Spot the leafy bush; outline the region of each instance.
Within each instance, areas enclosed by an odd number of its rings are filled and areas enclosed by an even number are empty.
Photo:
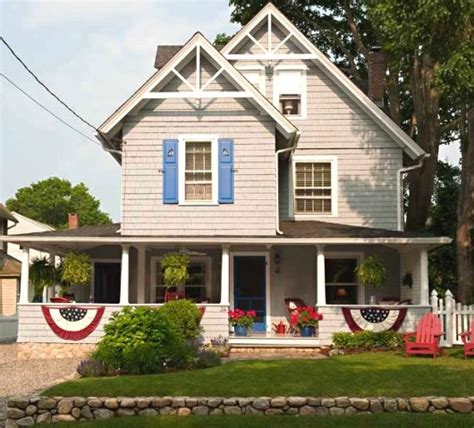
[[[210,349],[206,349],[198,352],[196,363],[196,367],[201,369],[208,368],[221,365],[222,362],[220,353]]]
[[[78,374],[82,377],[100,377],[114,374],[114,372],[110,370],[102,363],[98,361],[91,359],[88,359],[81,361],[76,370]]]
[[[158,373],[168,369],[184,368],[192,365],[195,353],[194,348],[189,344],[184,335],[182,329],[178,328],[177,323],[171,320],[169,314],[161,309],[157,309],[145,307],[133,308],[128,307],[113,315],[110,321],[104,327],[105,334],[98,344],[93,354],[94,359],[113,369],[135,374],[145,374]]]
[[[403,334],[391,331],[376,332],[366,331],[360,331],[362,332],[350,333],[342,332],[333,334],[333,342],[335,347],[341,349],[354,349],[361,348],[366,349],[381,348],[392,348],[401,347],[403,344]]]
[[[168,302],[159,309],[165,316],[169,320],[185,339],[190,340],[195,340],[200,336],[201,332],[200,322],[201,318],[201,313],[199,309],[195,304],[188,300],[181,299]]]

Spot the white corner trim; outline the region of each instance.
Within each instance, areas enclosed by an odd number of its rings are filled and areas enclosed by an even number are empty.
[[[330,218],[338,216],[338,161],[337,156],[325,155],[294,155],[292,159],[291,170],[291,180],[290,180],[292,187],[289,193],[292,197],[293,202],[290,206],[292,209],[289,216],[298,219],[305,219],[307,220],[323,218]],[[296,171],[295,164],[304,162],[314,163],[323,162],[327,162],[331,164],[331,213],[329,214],[307,213],[309,214],[301,213],[296,213],[295,204],[294,202],[296,197]]]
[[[180,206],[201,206],[218,205],[218,135],[198,134],[186,134],[184,135],[178,135],[178,142],[179,146],[178,153],[178,200]],[[186,201],[185,196],[185,147],[187,142],[211,142],[212,186],[212,199],[209,201]]]

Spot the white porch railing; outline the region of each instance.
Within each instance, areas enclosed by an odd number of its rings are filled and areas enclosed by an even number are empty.
[[[462,345],[461,332],[468,331],[471,322],[474,318],[474,305],[463,305],[460,303],[455,301],[453,294],[448,290],[446,292],[444,297],[438,297],[436,290],[433,290],[431,294],[431,304],[433,313],[439,316],[445,333],[441,341],[442,346]]]
[[[6,342],[15,341],[17,337],[18,327],[18,314],[11,315],[13,316],[8,316],[0,315],[0,342]]]

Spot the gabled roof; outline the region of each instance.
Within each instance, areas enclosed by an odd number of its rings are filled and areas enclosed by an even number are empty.
[[[398,126],[366,95],[318,49],[317,49],[279,9],[271,3],[269,3],[264,7],[234,36],[222,50],[221,53],[228,58],[234,48],[236,48],[248,35],[253,30],[269,17],[278,21],[284,26],[309,54],[308,59],[314,61],[329,78],[365,112],[389,135],[396,141],[413,160],[425,154],[424,150],[417,144]]]
[[[51,231],[55,230],[54,227],[53,227],[49,225],[30,218],[13,211],[12,214],[16,220],[17,224],[18,223],[22,221],[29,223],[36,227],[36,228],[41,229],[44,231]]]
[[[178,65],[192,53],[194,49],[198,48],[204,50],[207,55],[214,61],[222,67],[224,72],[244,91],[250,95],[249,100],[255,104],[262,110],[275,120],[278,128],[283,134],[288,137],[297,133],[298,129],[263,95],[229,63],[201,33],[197,32],[192,37],[164,67],[156,72],[127,100],[110,116],[99,126],[98,131],[106,135],[111,136],[119,129],[121,122],[126,115],[140,108],[140,103],[147,103],[149,94],[151,92],[173,72],[174,67]]]

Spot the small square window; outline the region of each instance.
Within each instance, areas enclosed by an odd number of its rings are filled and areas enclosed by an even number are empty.
[[[296,94],[282,94],[279,98],[280,104],[280,108],[281,112],[285,115],[301,115],[301,96]]]

